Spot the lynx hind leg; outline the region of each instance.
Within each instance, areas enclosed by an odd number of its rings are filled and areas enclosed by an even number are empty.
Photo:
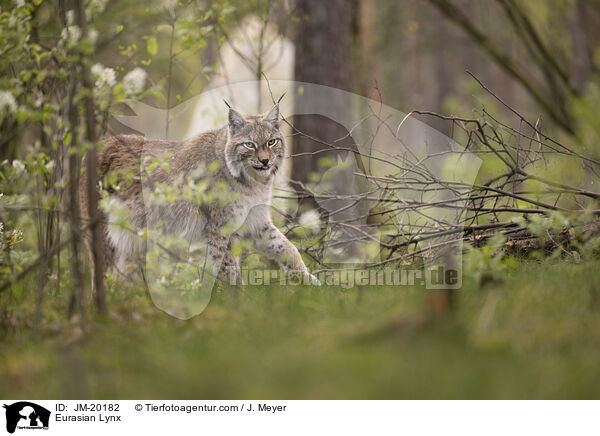
[[[134,235],[129,231],[125,230],[116,237],[115,251],[113,267],[119,278],[134,281],[141,278],[142,265],[143,257],[145,253],[142,248],[140,242],[135,240],[136,235]]]
[[[111,258],[110,266],[118,279],[125,280],[136,281],[142,278],[141,274],[145,253],[145,245],[141,238],[131,230],[123,228],[117,225],[109,225],[107,231],[107,241],[106,245],[109,246],[113,254]]]

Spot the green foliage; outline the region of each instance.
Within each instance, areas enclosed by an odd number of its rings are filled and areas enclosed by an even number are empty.
[[[35,331],[26,326],[32,310],[22,298],[11,304],[12,314],[0,316],[1,329],[0,380],[2,397],[60,398],[70,396],[104,399],[117,398],[354,398],[418,398],[489,399],[597,398],[600,393],[600,345],[597,332],[600,327],[600,296],[594,284],[600,280],[598,261],[575,264],[566,261],[545,263],[523,262],[505,272],[503,282],[492,282],[483,290],[471,281],[459,293],[455,315],[437,324],[420,323],[426,292],[409,287],[384,287],[345,289],[334,287],[313,288],[248,287],[241,293],[229,288],[218,288],[205,312],[186,323],[159,312],[139,289],[109,285],[111,319],[90,319],[86,324],[65,322],[60,301],[50,301],[43,329]],[[79,368],[75,371],[64,371],[65,366]]]
[[[470,245],[466,245],[467,251],[464,257],[464,267],[463,271],[468,278],[472,280],[478,285],[482,285],[489,281],[501,281],[506,276],[510,269],[516,267],[516,260],[511,257],[505,258],[503,251],[503,246],[506,241],[506,237],[498,233],[490,239],[482,248],[475,248]]]
[[[200,65],[203,56],[198,55],[209,43],[219,40],[217,28],[229,26],[226,18],[234,12],[228,1],[213,1],[209,7],[190,1],[141,3],[130,0],[118,0],[107,7],[107,0],[91,0],[85,3],[84,18],[68,2],[19,0],[15,4],[3,1],[0,7],[0,51],[3,61],[0,67],[0,130],[3,146],[0,159],[5,159],[0,169],[0,223],[3,227],[0,281],[5,282],[69,235],[69,157],[75,155],[77,163],[92,147],[101,148],[111,116],[123,112],[125,106],[136,100],[168,100],[171,88],[184,96],[197,91],[205,84],[204,75],[212,69],[211,65]],[[126,170],[107,175],[103,182],[107,188],[118,188],[130,183],[135,175]],[[127,212],[103,199],[102,204],[110,209],[117,221],[114,225],[131,228]],[[71,269],[51,260],[49,275],[69,284]],[[201,203],[203,187],[187,184],[182,196]],[[93,105],[92,121],[97,141],[88,141],[87,101],[90,97]],[[147,167],[170,172],[167,157]],[[181,192],[163,192],[164,201],[172,202],[182,198]],[[201,81],[187,72],[195,69],[202,71]],[[170,49],[163,51],[165,35],[172,43]],[[174,69],[164,67],[165,61],[174,64]],[[190,86],[192,78],[197,86]]]

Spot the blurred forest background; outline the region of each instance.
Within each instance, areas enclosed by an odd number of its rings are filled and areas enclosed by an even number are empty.
[[[600,290],[597,286],[600,142],[600,0],[178,0],[137,2],[132,0],[0,0],[0,397],[120,397],[429,398],[597,398],[600,391]],[[88,231],[94,243],[101,238],[93,221],[103,197],[92,195],[88,221],[79,212],[77,189],[81,171],[90,174],[88,192],[96,192],[95,163],[106,135],[141,132],[127,115],[146,117],[163,138],[182,139],[194,128],[191,117],[173,121],[178,106],[209,90],[249,80],[306,82],[337,88],[389,106],[425,123],[476,155],[483,162],[473,186],[436,178],[425,166],[410,181],[401,173],[381,177],[376,205],[368,209],[368,226],[380,228],[384,237],[378,247],[383,260],[370,266],[422,264],[427,252],[417,245],[428,240],[447,246],[465,242],[463,290],[425,291],[419,287],[351,288],[219,287],[205,313],[187,322],[177,321],[154,308],[145,289],[114,277],[86,259],[83,238]],[[310,270],[327,269],[320,241],[331,230],[311,183],[337,161],[321,159],[348,148],[359,156],[345,128],[321,116],[300,115],[290,118],[290,156],[286,173],[301,202],[298,217],[282,216],[277,223],[300,248]],[[393,197],[394,190],[455,192],[456,199],[417,196],[402,204]],[[466,213],[459,221],[450,223],[426,214],[439,205]],[[427,219],[415,233],[397,222],[398,210]],[[248,97],[259,113],[272,106],[263,89]],[[306,103],[297,86],[285,98],[297,109]],[[105,255],[93,242],[91,259]]]

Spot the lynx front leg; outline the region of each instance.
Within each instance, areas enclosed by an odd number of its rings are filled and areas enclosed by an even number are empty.
[[[212,266],[213,272],[220,280],[232,284],[242,284],[239,258],[233,256],[229,249],[229,240],[217,231],[211,231],[207,233],[207,241],[208,247],[207,254]]]
[[[310,273],[305,265],[297,248],[282,234],[280,230],[271,223],[264,225],[261,229],[256,242],[256,246],[259,251],[267,257],[273,260],[283,267],[286,271],[297,271],[313,285],[320,285],[319,281],[315,276]]]

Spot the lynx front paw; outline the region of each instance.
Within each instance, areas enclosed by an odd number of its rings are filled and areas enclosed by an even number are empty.
[[[305,284],[309,284],[313,286],[321,286],[321,283],[318,278],[314,275],[308,272],[305,273],[304,282]]]

